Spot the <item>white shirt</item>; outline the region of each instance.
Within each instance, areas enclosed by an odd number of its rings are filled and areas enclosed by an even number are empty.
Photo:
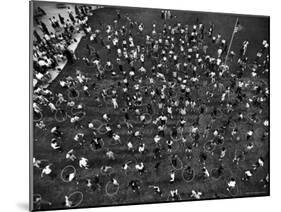
[[[41,177],[42,175],[43,177],[43,174],[49,175],[52,171],[50,168],[50,165],[47,165],[42,171]]]
[[[234,181],[229,181],[228,183],[228,187],[233,188],[236,186],[236,182]]]
[[[79,165],[82,169],[82,167],[87,168],[87,165],[88,159],[87,159],[83,157],[79,160]]]

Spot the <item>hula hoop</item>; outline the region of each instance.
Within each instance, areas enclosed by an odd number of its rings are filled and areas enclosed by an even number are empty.
[[[221,109],[217,109],[217,113],[218,113],[216,117],[216,118],[221,119],[223,116],[223,111],[222,113]]]
[[[145,123],[146,125],[151,123],[152,119],[152,115],[148,113],[146,113],[143,114],[145,117],[144,125]],[[146,117],[148,116],[148,118],[146,121]]]
[[[106,124],[102,124],[102,126],[101,124],[99,128],[97,128],[98,133],[102,135],[107,133],[107,130],[104,128],[106,130],[102,131],[102,129],[101,131],[102,127],[106,126]]]
[[[122,142],[120,140],[120,143],[117,141],[116,142],[113,138],[109,140],[111,141],[107,142],[110,143],[108,144],[114,146],[119,144]]]
[[[243,154],[243,151],[239,150],[235,150],[235,156],[239,155],[236,153],[240,153],[239,156],[239,162],[246,160],[245,159],[245,154]],[[242,154],[241,155],[241,153],[242,153]],[[240,156],[241,156],[241,157],[240,158]]]
[[[55,113],[55,120],[58,122],[62,122],[66,121],[67,118],[65,117],[67,116],[65,111],[65,113],[66,114],[62,115],[62,119],[59,119],[57,116],[58,112],[61,112],[62,114],[62,110],[57,110]]]
[[[170,136],[172,140],[176,142],[181,140],[182,139],[182,135],[179,136],[179,134],[177,138],[174,138],[172,135],[172,131],[170,131]]]
[[[93,129],[98,130],[101,126],[102,124],[103,126],[103,122],[97,119],[93,119],[90,123],[94,124],[93,125]],[[95,126],[95,123],[97,123],[96,126],[98,123],[98,127]]]
[[[64,178],[63,174],[64,172],[67,168],[71,168],[74,172],[73,171],[74,175],[75,178],[76,174],[76,170],[75,167],[71,165],[68,165],[66,166],[62,169],[61,174],[60,176],[62,181],[67,183],[72,182]]]
[[[82,203],[83,199],[83,193],[79,191],[76,191],[72,193],[68,196],[69,199],[74,195],[78,194],[82,197],[81,198],[75,205],[71,205],[71,207],[76,207],[80,205]]]
[[[209,141],[205,143],[203,147],[205,151],[210,153],[211,152],[215,149],[216,145],[214,144],[210,141]],[[206,148],[207,144],[212,144],[212,148],[210,150],[207,146]]]
[[[111,67],[106,64],[104,67],[104,70],[107,72],[111,72],[114,68],[113,64],[111,64]]]
[[[43,114],[40,110],[38,114],[40,114],[40,118],[38,119],[34,119],[34,114],[33,116],[33,120],[34,122],[38,122],[42,120],[43,118]],[[36,111],[36,113],[37,113],[37,112]]]
[[[176,170],[181,170],[183,168],[183,164],[182,160],[178,157],[177,158],[178,161],[180,161],[180,167],[178,168],[174,166],[172,162],[172,158],[170,156],[169,160],[171,164],[173,169]]]
[[[234,129],[236,128],[236,123],[232,121],[231,123],[230,121],[229,128]]]
[[[59,102],[59,99],[58,99],[55,104],[58,108],[62,103],[63,102]]]
[[[238,186],[236,185],[234,189],[229,189],[228,191],[231,196],[236,196],[239,192]]]
[[[195,174],[194,169],[190,169],[192,170],[192,177],[190,179],[186,179],[184,176],[184,173],[187,168],[184,168],[182,171],[182,177],[184,181],[188,183],[192,182],[195,176]]]
[[[100,169],[100,173],[103,175],[110,175],[114,172],[114,168],[112,167],[109,168],[110,172],[109,170],[107,173],[102,170],[102,166]]]
[[[222,176],[221,174],[219,177],[215,177],[213,176],[214,174],[213,173],[217,170],[219,169],[217,168],[215,168],[211,170],[211,176],[213,180],[218,181]]]
[[[77,106],[71,107],[71,114],[74,115],[79,114],[77,113],[83,112],[83,111],[85,107],[85,105],[83,104],[81,109],[78,109]],[[74,110],[78,110],[76,112],[72,111]]]
[[[207,109],[207,106],[205,104],[201,104],[203,105],[200,105],[199,110],[200,110],[204,109],[204,113],[206,113]]]
[[[114,186],[112,182],[110,181],[108,182],[107,183],[105,187],[105,191],[107,196],[111,197],[117,194],[119,190],[120,187],[118,183],[118,186],[115,192],[112,193],[108,192],[108,186],[111,184]]]
[[[256,119],[256,123],[254,124],[261,124],[262,120],[260,117],[257,117]]]
[[[113,95],[112,90],[113,89],[109,88],[105,90],[105,94],[106,92],[107,97],[111,98]],[[108,91],[111,91],[111,93],[108,93]]]
[[[175,152],[179,149],[180,145],[178,141],[176,143],[175,141],[172,145],[171,152]]]
[[[79,121],[80,121],[86,116],[86,112],[81,112],[74,114],[77,115],[79,118],[78,122]],[[82,114],[81,116],[79,115]]]
[[[74,89],[74,90],[77,94],[77,96],[75,97],[71,97],[70,93],[71,95],[70,90],[68,90],[68,94],[67,95],[69,99],[74,100],[78,99],[80,95],[79,91],[74,88],[70,88],[70,89]]]

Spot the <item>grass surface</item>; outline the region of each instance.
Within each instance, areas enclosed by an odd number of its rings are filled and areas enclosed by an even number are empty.
[[[182,200],[193,200],[190,196],[192,190],[200,190],[203,194],[202,199],[232,197],[226,189],[227,183],[232,176],[236,179],[238,188],[237,197],[246,196],[267,195],[269,191],[259,181],[268,174],[268,139],[260,140],[264,129],[262,122],[254,125],[254,134],[252,141],[255,145],[254,150],[245,156],[245,160],[237,166],[232,162],[235,152],[242,151],[245,147],[246,142],[245,133],[253,126],[246,122],[237,122],[239,133],[243,138],[237,142],[231,140],[231,129],[227,128],[224,135],[225,141],[223,145],[214,147],[213,153],[207,153],[206,166],[210,172],[221,164],[218,159],[222,146],[227,148],[226,156],[222,162],[225,168],[223,176],[218,180],[211,178],[201,180],[200,175],[202,166],[199,162],[199,156],[204,150],[204,146],[211,138],[200,138],[198,147],[194,147],[192,151],[192,159],[187,160],[185,150],[193,141],[188,132],[194,121],[194,117],[199,118],[201,128],[208,122],[208,113],[200,115],[199,110],[189,111],[185,118],[187,122],[183,135],[187,140],[186,144],[180,141],[176,143],[175,151],[168,153],[165,141],[170,138],[169,130],[178,123],[177,118],[168,121],[165,137],[161,139],[162,147],[162,156],[159,171],[155,172],[153,167],[157,161],[153,158],[152,150],[156,147],[152,139],[157,131],[156,126],[152,124],[145,125],[139,124],[134,124],[134,129],[139,129],[143,134],[143,141],[146,145],[147,151],[142,155],[138,153],[131,153],[127,151],[127,142],[130,138],[135,146],[141,141],[136,139],[132,140],[128,134],[125,125],[121,124],[121,130],[115,126],[123,120],[124,115],[121,110],[124,100],[122,95],[118,95],[119,109],[115,111],[111,104],[102,103],[102,105],[98,104],[94,99],[101,89],[111,84],[115,86],[120,78],[112,79],[110,74],[106,74],[104,80],[99,80],[95,77],[96,71],[93,66],[87,66],[80,58],[89,56],[86,46],[89,42],[89,36],[85,36],[81,41],[76,51],[79,60],[73,64],[68,64],[48,88],[55,93],[62,93],[66,99],[68,90],[60,87],[59,80],[69,76],[75,77],[77,69],[91,79],[89,84],[96,83],[96,89],[89,88],[90,97],[85,96],[80,85],[76,87],[80,94],[75,102],[84,104],[86,115],[81,122],[83,128],[75,129],[68,119],[60,124],[55,119],[54,113],[51,113],[47,107],[43,107],[44,121],[47,127],[43,130],[34,127],[34,157],[38,159],[44,159],[53,164],[53,177],[40,178],[41,170],[34,168],[34,193],[41,195],[43,199],[53,202],[51,206],[42,205],[41,209],[51,209],[64,208],[64,196],[76,191],[82,191],[84,198],[79,207],[83,207],[122,204],[157,202],[168,201],[169,190],[178,189]],[[167,24],[179,23],[192,25],[196,23],[197,18],[207,26],[211,22],[215,24],[214,34],[221,33],[222,37],[229,41],[237,16],[244,29],[237,34],[233,42],[233,50],[238,54],[241,45],[244,40],[249,40],[248,56],[250,61],[254,58],[262,40],[269,39],[269,19],[264,17],[195,12],[174,11],[175,18],[167,21]],[[121,137],[122,145],[113,145],[112,140],[105,135],[101,135],[105,144],[102,151],[93,152],[89,147],[93,135],[91,130],[87,129],[87,124],[94,119],[102,120],[103,113],[110,114],[110,125]],[[160,10],[133,8],[119,8],[122,16],[121,24],[128,25],[123,16],[125,13],[136,21],[144,23],[145,28],[144,35],[152,32],[152,23],[156,23],[159,32],[165,22],[160,17]],[[176,171],[176,180],[173,184],[169,183],[169,171],[173,169],[169,160],[172,154],[177,154],[185,166],[189,165],[195,170],[195,178],[189,183],[182,179],[182,170]],[[92,29],[100,28],[100,23],[104,25],[111,24],[116,17],[115,8],[108,7],[95,11],[93,16],[88,19]],[[92,190],[86,187],[86,179],[92,179],[94,175],[99,174],[101,165],[111,165],[114,169],[114,173],[110,176],[100,176],[101,190]],[[50,147],[51,134],[50,129],[55,126],[60,126],[63,133],[62,141],[63,153],[57,152]],[[148,171],[141,176],[133,169],[126,174],[120,170],[123,163],[131,159],[133,163],[143,161]],[[252,164],[261,156],[265,159],[265,166],[257,171],[251,180],[245,183],[241,181],[245,170],[250,169]],[[85,157],[89,159],[89,170],[79,168],[78,161],[72,162],[65,159],[65,154],[69,149],[74,149],[78,157]],[[67,183],[63,182],[60,177],[61,171],[66,165],[73,165],[76,169],[78,174],[73,182]],[[112,177],[116,178],[120,184],[120,188],[117,194],[111,197],[105,195],[105,185]],[[104,64],[109,59],[115,64],[116,53],[108,54],[100,44],[94,44]],[[131,179],[138,179],[141,183],[140,192],[134,192],[129,188],[128,184]],[[72,138],[79,132],[85,133],[86,142],[81,148]],[[262,105],[263,112],[260,116],[261,121],[269,118],[268,101]],[[222,117],[214,122],[213,129],[223,125],[223,120],[228,120],[228,115],[222,113]],[[204,97],[200,96],[200,86],[192,91],[192,98],[201,99],[204,104]],[[112,150],[116,156],[116,160],[112,161],[106,158],[105,153],[106,149]],[[163,193],[161,197],[155,194],[149,185],[159,185]],[[213,98],[207,108],[219,107],[219,96]],[[135,32],[135,43],[143,44],[144,37]],[[237,64],[230,63],[231,70],[235,73],[238,68]],[[155,119],[159,114],[155,104],[152,118]],[[145,67],[150,71],[151,61],[146,58]],[[153,101],[147,94],[144,98],[144,102],[149,103]],[[246,70],[243,77],[250,77],[250,71]],[[260,76],[268,84],[268,75]],[[236,114],[240,111],[246,111],[241,107],[237,107]],[[206,37],[206,42],[212,47],[211,43]],[[215,53],[214,49],[209,49]],[[142,111],[146,110],[143,106]],[[129,68],[125,66],[125,70]],[[152,74],[148,72],[148,76]]]

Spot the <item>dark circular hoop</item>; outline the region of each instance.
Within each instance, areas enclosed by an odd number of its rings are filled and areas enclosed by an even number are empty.
[[[101,124],[103,125],[99,125],[101,126],[97,129],[98,133],[102,135],[107,133],[107,132],[106,128],[103,132],[102,129],[101,131],[102,127],[106,126],[106,124]]]
[[[79,91],[72,87],[73,88],[69,88],[68,92],[67,90],[67,95],[69,99],[74,100],[78,99],[80,95],[79,92]],[[77,96],[76,97],[72,97],[71,94],[70,89],[73,89],[77,94]]]
[[[58,101],[60,100],[58,99],[55,104],[55,106],[59,107],[62,103]]]
[[[205,143],[203,147],[206,152],[212,152],[214,150],[216,146],[213,142],[209,141]],[[207,144],[208,146],[210,143],[211,145],[210,144],[211,147],[212,148],[208,148]]]

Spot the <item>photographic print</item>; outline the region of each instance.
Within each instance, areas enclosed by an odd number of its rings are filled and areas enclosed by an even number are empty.
[[[135,8],[131,7],[58,2],[30,1],[30,208],[33,211],[141,204],[263,196],[269,196],[269,75],[270,70],[269,39],[270,18],[265,16],[202,12],[163,9]]]

